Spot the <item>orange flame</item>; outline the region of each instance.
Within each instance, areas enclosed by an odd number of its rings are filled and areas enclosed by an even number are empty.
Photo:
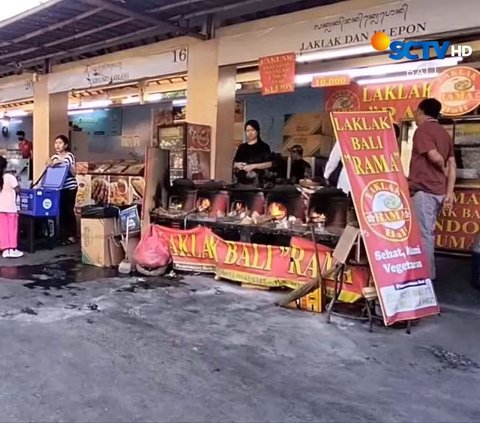
[[[280,220],[284,219],[287,215],[287,211],[286,207],[282,204],[276,202],[272,202],[269,206],[268,209],[268,213],[272,218],[276,220]]]
[[[206,198],[200,198],[197,202],[197,208],[200,213],[209,211],[211,204],[210,200]]]

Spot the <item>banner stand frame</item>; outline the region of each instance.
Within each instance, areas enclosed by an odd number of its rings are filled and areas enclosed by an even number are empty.
[[[345,318],[369,323],[369,331],[373,333],[373,320],[381,320],[383,323],[383,318],[373,315],[371,310],[372,302],[378,298],[375,287],[375,294],[367,296],[364,291],[365,306],[362,312],[366,311],[367,317],[356,317],[333,311],[333,307],[337,304],[342,290],[345,277],[346,266],[353,251],[355,255],[355,263],[361,263],[361,255],[362,233],[359,228],[351,225],[347,225],[339,240],[337,245],[332,254],[333,258],[335,259],[336,263],[341,265],[335,270],[334,277],[335,282],[334,289],[334,294],[329,304],[326,309],[326,320],[327,324],[331,324],[331,318],[332,314]],[[407,320],[406,334],[411,334],[412,320]]]

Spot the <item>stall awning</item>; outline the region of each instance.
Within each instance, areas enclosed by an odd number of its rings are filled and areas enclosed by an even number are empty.
[[[216,28],[238,23],[338,2],[341,0],[271,0],[267,1],[257,0],[76,0],[49,0],[25,12],[0,22],[0,77],[27,72],[45,72],[51,65],[89,58],[125,49],[144,45],[179,36],[190,36],[201,39],[213,38]]]

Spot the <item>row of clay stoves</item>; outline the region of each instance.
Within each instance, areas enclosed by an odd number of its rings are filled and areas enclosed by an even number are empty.
[[[320,216],[325,219],[326,226],[343,228],[346,224],[350,201],[342,192],[334,188],[324,188],[311,195],[308,201],[294,186],[278,186],[271,190],[261,190],[248,188],[229,188],[223,187],[205,188],[177,187],[171,189],[169,195],[169,212],[194,212],[198,215],[210,218],[234,218],[243,219],[253,214],[268,216],[269,220],[280,221],[287,219],[299,220],[303,222],[314,221]]]

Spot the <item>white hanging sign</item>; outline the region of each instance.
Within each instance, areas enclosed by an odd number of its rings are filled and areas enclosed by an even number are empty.
[[[29,80],[23,80],[10,83],[0,87],[0,103],[10,102],[10,101],[27,99],[33,97],[33,84],[32,80],[28,79]]]
[[[392,39],[399,39],[421,37],[428,35],[477,28],[479,24],[480,0],[434,0],[407,0],[393,2],[361,10],[355,9],[340,15],[325,15],[330,5],[311,9],[308,20],[304,20],[275,26],[274,21],[282,18],[273,18],[271,27],[234,34],[235,28],[219,30],[219,65],[226,65],[244,63],[255,61],[262,57],[290,52],[299,54],[330,49],[363,45],[368,45],[374,32],[383,30]]]
[[[70,70],[55,72],[49,75],[48,84],[48,93],[54,93],[68,91],[75,89],[86,89],[90,88],[110,85],[152,77],[156,77],[187,72],[188,51],[187,47],[182,47],[177,49],[157,54],[141,57],[128,58],[115,61],[101,63],[97,64],[87,65]]]

